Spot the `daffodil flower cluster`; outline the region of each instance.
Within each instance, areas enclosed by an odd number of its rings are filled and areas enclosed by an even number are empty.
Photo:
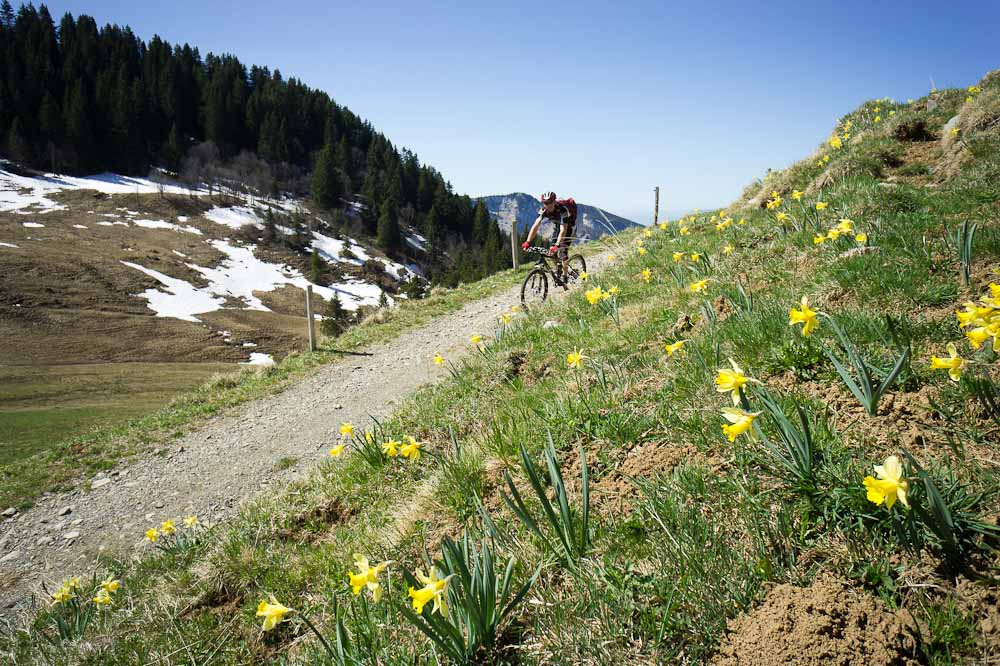
[[[853,235],[855,241],[861,244],[865,244],[868,239],[867,234],[862,232],[855,233],[854,222],[847,218],[841,218],[837,225],[831,227],[827,233],[814,236],[814,244],[821,244],[827,241],[835,241],[842,236],[849,236]],[[816,203],[818,210],[820,205]]]
[[[979,350],[987,343],[992,341],[990,345],[994,353],[1000,353],[1000,284],[990,283],[988,287],[990,295],[981,297],[979,302],[966,301],[962,310],[956,311],[959,327],[963,330],[970,345],[975,350]],[[945,346],[949,356],[943,357],[934,355],[930,357],[930,368],[947,370],[951,380],[956,382],[960,381],[962,374],[971,362],[961,357],[954,342],[950,342]]]
[[[146,541],[162,550],[169,550],[180,545],[186,545],[191,536],[191,532],[201,526],[198,517],[192,514],[183,518],[182,523],[188,534],[181,533],[172,519],[165,520],[158,526],[151,527],[144,534]]]
[[[371,566],[367,557],[360,554],[353,554],[353,560],[358,573],[348,572],[349,584],[355,597],[365,589],[369,591],[374,602],[379,602],[382,595],[382,587],[379,578],[391,562],[386,561]]]
[[[81,597],[81,581],[79,577],[75,576],[63,581],[60,586],[51,596],[53,606],[72,604],[78,604]],[[113,593],[117,592],[121,582],[110,575],[97,585],[91,593],[90,601],[97,607],[110,607],[113,603]]]

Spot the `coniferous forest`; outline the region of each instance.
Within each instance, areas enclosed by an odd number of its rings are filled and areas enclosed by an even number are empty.
[[[32,168],[77,174],[111,171],[128,175],[144,175],[161,166],[187,182],[209,182],[220,173],[263,195],[284,191],[311,196],[314,204],[335,219],[348,220],[346,201],[361,201],[359,228],[390,255],[408,251],[402,230],[412,225],[427,238],[427,272],[434,282],[450,285],[484,276],[511,265],[507,242],[482,203],[456,193],[437,170],[420,162],[414,153],[397,147],[373,127],[323,92],[260,65],[248,67],[231,55],[200,54],[196,47],[173,45],[155,36],[147,44],[127,27],[97,24],[91,16],[65,14],[57,24],[45,6],[23,5],[16,12],[8,0],[0,2],[0,153],[15,163]]]

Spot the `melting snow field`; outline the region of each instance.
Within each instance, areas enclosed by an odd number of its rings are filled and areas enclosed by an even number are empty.
[[[44,224],[32,222],[24,222],[21,226],[28,228],[44,228],[45,226]]]
[[[161,220],[155,220],[137,219],[132,221],[136,226],[153,229],[165,229],[201,235],[203,233],[198,229],[189,225],[184,227]],[[186,219],[180,221],[185,221]]]
[[[250,360],[242,364],[247,365],[272,366],[275,365],[275,361],[271,355],[259,352],[252,352],[250,355]]]
[[[149,179],[128,177],[110,173],[106,173],[84,177],[77,177],[55,174],[46,174],[38,177],[22,176],[0,169],[0,212],[33,209],[44,213],[55,210],[66,210],[65,206],[57,203],[46,196],[64,190],[94,190],[108,194],[149,194],[159,192],[161,186]],[[163,185],[163,192],[173,194],[186,194],[189,190],[177,185]]]
[[[18,246],[14,244],[4,242],[0,242],[0,247],[6,247],[10,248],[19,249],[19,246]]]
[[[243,206],[227,208],[216,207],[205,213],[205,217],[211,221],[237,230],[243,226],[251,224],[259,226],[263,224],[263,220],[259,217],[253,209]]]
[[[253,246],[238,246],[219,240],[210,242],[212,246],[227,257],[217,267],[211,268],[189,263],[185,265],[202,275],[209,284],[201,289],[188,282],[130,262],[122,263],[156,279],[162,286],[158,289],[148,289],[140,295],[147,299],[150,308],[162,317],[172,317],[188,321],[199,321],[196,315],[221,310],[227,297],[242,301],[247,310],[270,311],[253,292],[268,292],[286,285],[290,285],[304,289],[311,284],[301,273],[283,266],[262,261],[253,255]],[[378,286],[363,282],[348,281],[327,287],[312,284],[314,293],[326,300],[331,300],[336,293],[345,309],[355,310],[362,305],[376,305],[382,293]]]

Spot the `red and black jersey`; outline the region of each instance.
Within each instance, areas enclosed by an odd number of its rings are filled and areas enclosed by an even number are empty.
[[[544,206],[540,209],[539,214],[544,218],[571,225],[575,224],[577,217],[577,206],[575,202],[571,197],[566,199],[557,199],[551,212],[547,211]]]

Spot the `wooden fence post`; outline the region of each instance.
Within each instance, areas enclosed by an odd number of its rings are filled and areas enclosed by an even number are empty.
[[[306,287],[306,314],[308,321],[308,335],[309,351],[313,352],[316,351],[315,326],[312,304],[312,298],[313,292],[311,283]]]
[[[658,216],[659,194],[659,189],[660,189],[657,185],[654,189],[655,196],[654,209],[654,217],[653,224],[656,225],[658,221]]]
[[[519,268],[519,236],[516,218],[511,223],[511,229],[510,233],[512,258],[512,265],[515,270]]]

